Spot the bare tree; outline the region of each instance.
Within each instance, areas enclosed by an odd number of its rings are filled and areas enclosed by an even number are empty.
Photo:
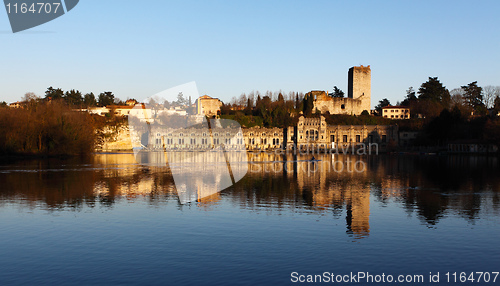
[[[465,104],[464,97],[464,90],[461,88],[456,88],[450,91],[451,101],[451,106],[452,108],[457,105],[463,105]]]
[[[231,107],[232,106],[236,106],[238,104],[238,100],[236,96],[233,96],[230,102]]]
[[[497,90],[500,91],[500,87],[496,86],[488,85],[483,88],[483,101],[486,107],[488,108],[492,108],[494,103],[494,98],[495,100]]]
[[[450,99],[450,108],[453,109],[458,109],[463,115],[467,115],[471,114],[472,110],[472,108],[468,106],[464,96],[465,95],[465,91],[461,88],[456,88],[450,91],[450,93],[451,98]]]
[[[238,104],[239,106],[243,106],[247,104],[247,97],[245,93],[242,93],[239,98],[238,100]]]
[[[41,98],[39,97],[34,93],[32,92],[28,92],[22,97],[22,101],[27,102],[27,103],[32,101],[36,101]]]

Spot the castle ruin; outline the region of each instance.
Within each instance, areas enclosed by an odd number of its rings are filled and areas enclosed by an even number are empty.
[[[348,74],[348,89],[347,98],[336,98],[329,96],[326,91],[312,91],[305,95],[308,96],[313,96],[314,102],[313,112],[317,110],[322,113],[338,114],[355,115],[360,115],[365,110],[370,114],[371,104],[371,72],[370,65],[366,66],[361,65],[361,66],[350,67]]]

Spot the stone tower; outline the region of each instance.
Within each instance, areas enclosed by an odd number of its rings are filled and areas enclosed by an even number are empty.
[[[371,107],[371,72],[370,65],[364,67],[362,64],[361,66],[350,67],[348,74],[348,98],[357,99],[361,100],[361,111],[366,110],[370,113]]]

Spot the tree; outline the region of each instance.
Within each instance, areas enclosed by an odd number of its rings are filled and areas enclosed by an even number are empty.
[[[180,93],[178,94],[176,104],[181,106],[186,104],[186,101],[184,97],[182,92],[178,92]]]
[[[171,102],[170,104],[168,100],[165,100],[163,103],[163,107],[167,109],[169,109],[171,106]]]
[[[124,101],[119,98],[114,98],[114,104],[117,105],[126,105]]]
[[[378,105],[376,107],[375,105],[375,110],[376,110],[378,115],[382,115],[382,108],[388,106],[390,106],[391,105],[389,100],[387,98],[383,98],[385,99],[380,100]]]
[[[306,94],[306,95],[303,100],[303,114],[306,116],[310,116],[312,113],[314,104],[314,100],[312,94]]]
[[[23,96],[22,101],[26,103],[26,107],[29,109],[36,107],[38,103],[40,98],[34,93],[32,92],[28,92]]]
[[[38,101],[39,99],[39,98],[35,93],[31,92],[26,92],[22,99],[22,101],[23,101],[28,103],[32,101]]]
[[[429,77],[428,81],[422,84],[418,92],[418,100],[429,100],[435,102],[441,103],[444,108],[448,108],[450,97],[449,91],[442,84],[437,77]]]
[[[493,107],[496,112],[500,112],[500,96],[497,96],[494,101],[494,103]]]
[[[428,81],[422,84],[418,91],[418,101],[414,109],[416,114],[421,114],[425,117],[438,117],[443,109],[448,109],[450,105],[450,94],[446,87],[439,81],[437,77],[429,77]]]
[[[461,88],[456,88],[450,91],[451,98],[450,103],[450,108],[452,109],[456,109],[460,111],[462,115],[470,115],[472,111],[472,107],[471,109],[466,103],[464,99],[464,90]]]
[[[67,103],[71,106],[77,106],[81,104],[83,99],[82,100],[82,95],[80,91],[72,89],[72,90],[66,92],[64,98]]]
[[[55,89],[51,86],[50,86],[45,93],[45,99],[51,100],[55,100],[62,99],[64,96],[64,92],[63,90],[59,88]]]
[[[114,104],[114,99],[115,97],[113,93],[111,92],[102,92],[104,93],[100,93],[98,99],[99,106],[105,106]]]
[[[406,95],[405,99],[401,103],[402,106],[411,106],[411,102],[412,103],[416,101],[417,101],[416,93],[414,89],[410,86],[408,90],[406,91]]]
[[[97,102],[94,94],[92,92],[90,93],[85,94],[83,100],[83,104],[87,107],[93,107],[97,105]]]
[[[500,86],[494,86],[488,85],[483,88],[483,102],[487,108],[493,108],[494,104],[494,101],[499,94],[500,96]]]
[[[483,97],[482,88],[478,86],[477,85],[477,81],[473,81],[475,82],[470,83],[466,86],[464,86],[460,87],[464,90],[464,99],[467,105],[473,108],[477,111],[481,113],[484,113],[486,108],[483,102]]]
[[[284,103],[284,98],[281,92],[278,94],[278,102],[280,103]]]
[[[333,87],[333,92],[328,95],[335,98],[343,98],[345,95],[345,93],[336,86]]]

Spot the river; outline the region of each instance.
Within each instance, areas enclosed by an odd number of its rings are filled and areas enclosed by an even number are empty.
[[[247,175],[233,185],[221,191],[199,196],[190,201],[181,201],[170,168],[137,164],[133,153],[98,153],[89,159],[55,159],[2,161],[0,168],[0,285],[138,285],[290,285],[299,280],[331,278],[338,274],[345,275],[368,273],[374,280],[391,275],[396,279],[401,275],[409,279],[422,275],[426,286],[439,273],[438,280],[431,285],[456,285],[447,282],[454,273],[474,274],[476,281],[480,272],[498,273],[500,262],[500,165],[497,157],[463,156],[374,155],[370,156],[336,155],[317,155],[319,161],[311,162],[305,157],[288,157],[266,154],[250,154]],[[364,280],[358,280],[334,284],[370,285],[378,283]],[[200,176],[210,176],[210,170],[200,170]]]

